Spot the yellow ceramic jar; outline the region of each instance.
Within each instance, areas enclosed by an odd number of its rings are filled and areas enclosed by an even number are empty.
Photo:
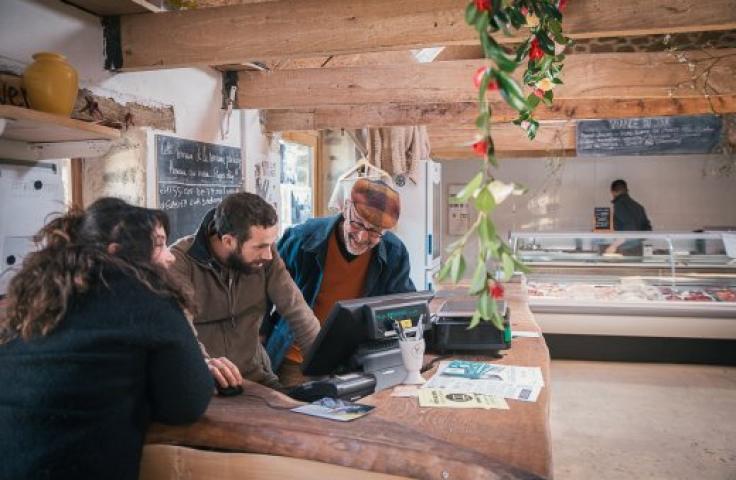
[[[48,52],[41,52],[33,55],[34,62],[26,68],[23,77],[23,83],[26,90],[31,107],[40,111],[67,116],[71,114],[76,100],[78,88],[78,76],[76,71],[61,54]]]

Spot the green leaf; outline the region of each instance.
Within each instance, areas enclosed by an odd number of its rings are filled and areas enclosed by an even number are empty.
[[[515,269],[523,273],[530,273],[531,269],[526,265],[515,257],[512,257],[515,265]]]
[[[480,315],[483,320],[489,320],[492,314],[492,307],[491,305],[492,301],[487,290],[485,290],[480,296],[477,303],[477,309]]]
[[[489,153],[486,158],[487,158],[489,163],[495,167],[498,167],[498,162],[496,157],[493,153]]]
[[[465,13],[465,20],[468,25],[475,25],[479,12],[475,6],[475,2],[469,2],[466,8]]]
[[[519,100],[516,96],[512,95],[506,90],[502,88],[500,91],[501,95],[508,104],[513,108],[518,111],[528,110],[528,105],[523,101]]]
[[[529,105],[530,109],[535,109],[540,102],[540,101],[539,97],[533,93],[532,93],[527,96],[527,104]]]
[[[449,274],[451,269],[452,263],[454,257],[452,257],[446,261],[442,266],[440,270],[437,275],[438,282],[439,281],[441,281],[445,279]]]
[[[477,18],[475,24],[476,29],[480,34],[485,34],[488,28],[489,24],[489,15],[488,11],[483,11]]]
[[[526,103],[526,97],[516,81],[514,80],[503,72],[497,72],[496,76],[499,83],[502,95],[506,93],[504,96],[509,104],[518,111],[527,110],[529,109]]]
[[[542,100],[546,106],[551,106],[553,102],[553,96],[554,94],[552,90],[548,90],[550,91],[546,91]]]
[[[482,243],[485,247],[489,247],[495,236],[495,227],[490,217],[484,215],[484,218],[480,221],[478,229],[480,238]]]
[[[471,329],[475,328],[480,322],[481,318],[480,314],[477,309],[476,309],[467,328],[468,330]]]
[[[484,112],[479,115],[476,119],[475,123],[477,128],[481,130],[486,131],[487,130],[490,118],[490,114],[486,112]]]
[[[469,292],[471,295],[475,295],[486,289],[487,277],[487,272],[485,262],[482,258],[478,260],[472,279],[471,286]]]
[[[453,258],[453,259],[450,271],[451,280],[456,284],[462,277],[466,266],[464,256],[461,254]]]
[[[514,262],[512,257],[508,253],[504,252],[501,257],[502,257],[502,261],[504,276],[504,281],[509,281],[513,275],[514,271]]]
[[[546,32],[538,32],[536,36],[539,42],[539,46],[540,46],[543,52],[549,55],[555,55],[555,45],[553,41],[549,39]]]
[[[500,69],[505,72],[513,72],[518,65],[516,61],[510,57],[504,52],[503,48],[499,46],[493,38],[488,35],[481,35],[481,42],[486,56],[494,61],[498,67]]]
[[[483,173],[479,172],[470,182],[468,182],[462,190],[455,195],[456,198],[462,202],[467,201],[470,197],[474,195],[476,191],[481,185],[483,181]]]
[[[505,330],[504,320],[501,316],[498,311],[494,311],[491,317],[491,321],[492,323],[498,330],[503,331]]]
[[[486,188],[482,188],[478,194],[475,200],[475,206],[478,211],[483,212],[487,214],[491,212],[496,206],[494,198],[490,191]]]

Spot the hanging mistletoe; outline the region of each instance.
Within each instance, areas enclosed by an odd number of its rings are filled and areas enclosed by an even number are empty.
[[[502,98],[519,114],[513,123],[524,129],[531,140],[536,136],[539,124],[532,114],[540,103],[551,105],[554,97],[553,88],[563,82],[560,78],[564,59],[563,51],[570,41],[562,32],[562,14],[568,0],[473,0],[466,6],[465,15],[466,22],[478,31],[485,57],[490,60],[489,65],[478,69],[473,76],[473,83],[477,89],[480,111],[476,121],[480,136],[472,146],[474,153],[485,159],[481,170],[456,196],[460,202],[472,201],[478,213],[476,221],[462,237],[448,247],[449,256],[438,274],[440,280],[449,277],[455,284],[462,278],[467,266],[463,252],[468,240],[477,233],[479,251],[469,290],[470,294],[479,297],[469,328],[477,326],[481,320],[490,321],[500,330],[504,329],[503,320],[495,302],[505,294],[501,282],[509,280],[515,271],[527,271],[526,267],[514,256],[510,248],[498,234],[491,217],[494,208],[510,196],[524,194],[524,189],[517,184],[501,182],[492,175],[492,167],[498,167],[492,137],[491,109],[486,97],[489,91],[498,91]],[[527,37],[512,52],[499,44],[492,35],[500,33],[510,36],[519,31],[528,31]],[[520,79],[527,92],[511,76],[524,61],[527,67]]]

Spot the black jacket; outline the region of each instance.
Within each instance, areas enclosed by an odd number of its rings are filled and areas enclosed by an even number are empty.
[[[634,200],[626,193],[622,193],[615,197],[612,202],[614,206],[614,231],[651,231],[652,227],[643,206]]]
[[[188,322],[175,302],[157,296],[138,282],[119,273],[106,275],[110,288],[100,286],[90,293],[75,299],[69,312],[51,334],[26,341],[17,339],[0,346],[0,410],[0,479],[137,479],[144,436],[148,423],[153,420],[173,424],[193,422],[204,412],[212,396],[213,382]]]

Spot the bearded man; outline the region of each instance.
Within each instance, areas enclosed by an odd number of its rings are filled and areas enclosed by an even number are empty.
[[[292,279],[274,245],[279,231],[277,215],[273,207],[255,194],[241,192],[226,196],[220,204],[205,215],[196,233],[178,240],[171,249],[176,259],[171,271],[179,282],[192,294],[197,311],[193,312],[193,323],[212,374],[221,387],[234,387],[242,383],[241,377],[275,388],[281,387],[259,338],[259,332],[263,318],[272,305],[288,323],[299,346],[306,351],[310,348],[319,331],[319,322]]]
[[[408,292],[416,290],[410,278],[410,265],[408,252],[402,241],[389,230],[397,224],[400,213],[400,198],[398,193],[382,181],[361,178],[355,182],[340,214],[330,217],[312,219],[286,231],[278,244],[278,250],[289,272],[322,325],[336,301]],[[267,351],[283,385],[292,386],[304,381],[300,369],[306,351],[295,340],[299,338],[279,310],[273,314],[270,322],[273,329],[267,343]]]

